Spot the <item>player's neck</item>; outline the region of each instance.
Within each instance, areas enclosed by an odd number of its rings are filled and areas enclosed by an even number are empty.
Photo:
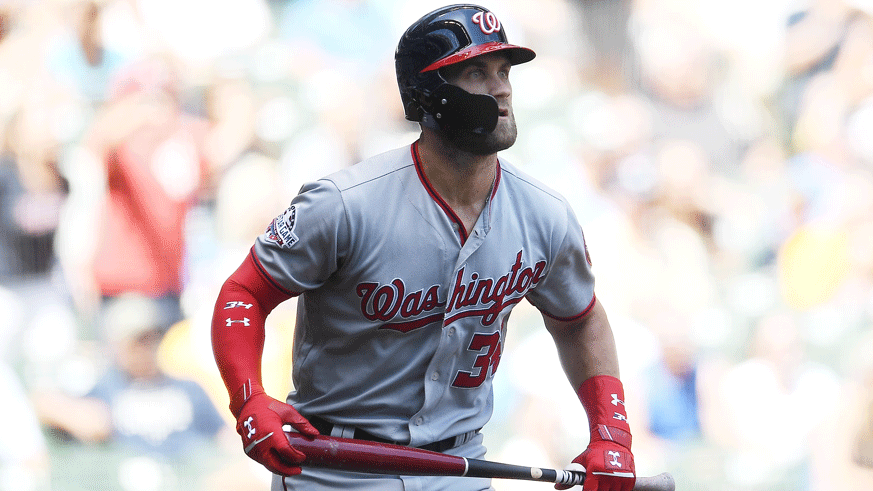
[[[423,169],[428,179],[443,199],[457,211],[456,207],[478,207],[479,212],[491,191],[496,174],[497,154],[483,156],[471,154],[445,144],[442,140],[424,132],[419,141],[419,154]]]

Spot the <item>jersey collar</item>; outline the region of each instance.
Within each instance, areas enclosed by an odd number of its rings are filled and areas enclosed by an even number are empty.
[[[446,214],[452,223],[456,225],[462,245],[466,242],[469,234],[460,218],[448,204],[440,195],[430,182],[423,170],[422,162],[419,153],[419,141],[415,141],[411,146],[411,152],[416,171],[423,186],[429,195]],[[498,157],[494,182],[492,184],[492,189],[485,207],[489,209],[482,212],[489,212],[495,196],[501,179],[501,168]]]

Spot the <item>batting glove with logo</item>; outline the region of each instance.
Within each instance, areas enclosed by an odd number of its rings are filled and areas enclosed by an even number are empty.
[[[318,431],[290,405],[268,396],[260,386],[249,381],[234,396],[231,401],[231,410],[237,417],[236,431],[241,435],[245,452],[249,457],[263,465],[273,473],[285,476],[298,475],[301,471],[299,464],[305,460],[305,455],[291,446],[283,429],[283,424],[288,424],[305,436],[312,437],[319,435]]]
[[[574,460],[566,469],[586,471],[586,477],[582,491],[632,491],[636,480],[634,463],[631,447],[632,438],[624,406],[623,386],[618,378],[602,375],[589,378],[580,387],[578,394],[587,413],[591,433],[588,448]],[[563,484],[554,486],[559,490],[570,489]]]

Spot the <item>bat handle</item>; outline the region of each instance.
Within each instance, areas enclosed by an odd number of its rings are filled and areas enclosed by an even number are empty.
[[[633,491],[675,491],[675,484],[674,479],[670,473],[663,473],[658,475],[649,477],[637,477]],[[586,476],[585,472],[569,470],[558,470],[554,483],[572,486],[583,485]]]
[[[586,477],[586,472],[570,470],[556,470],[556,476],[554,482],[558,484],[566,485],[570,486],[583,485]]]
[[[675,482],[673,476],[669,473],[665,472],[658,475],[649,477],[638,477],[633,491],[675,491]]]

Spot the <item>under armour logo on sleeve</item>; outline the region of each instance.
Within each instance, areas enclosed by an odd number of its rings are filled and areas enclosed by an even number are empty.
[[[240,320],[232,320],[231,318],[227,318],[226,321],[226,325],[227,327],[231,327],[233,323],[241,323],[246,327],[250,326],[250,319],[246,318],[244,318]]]

